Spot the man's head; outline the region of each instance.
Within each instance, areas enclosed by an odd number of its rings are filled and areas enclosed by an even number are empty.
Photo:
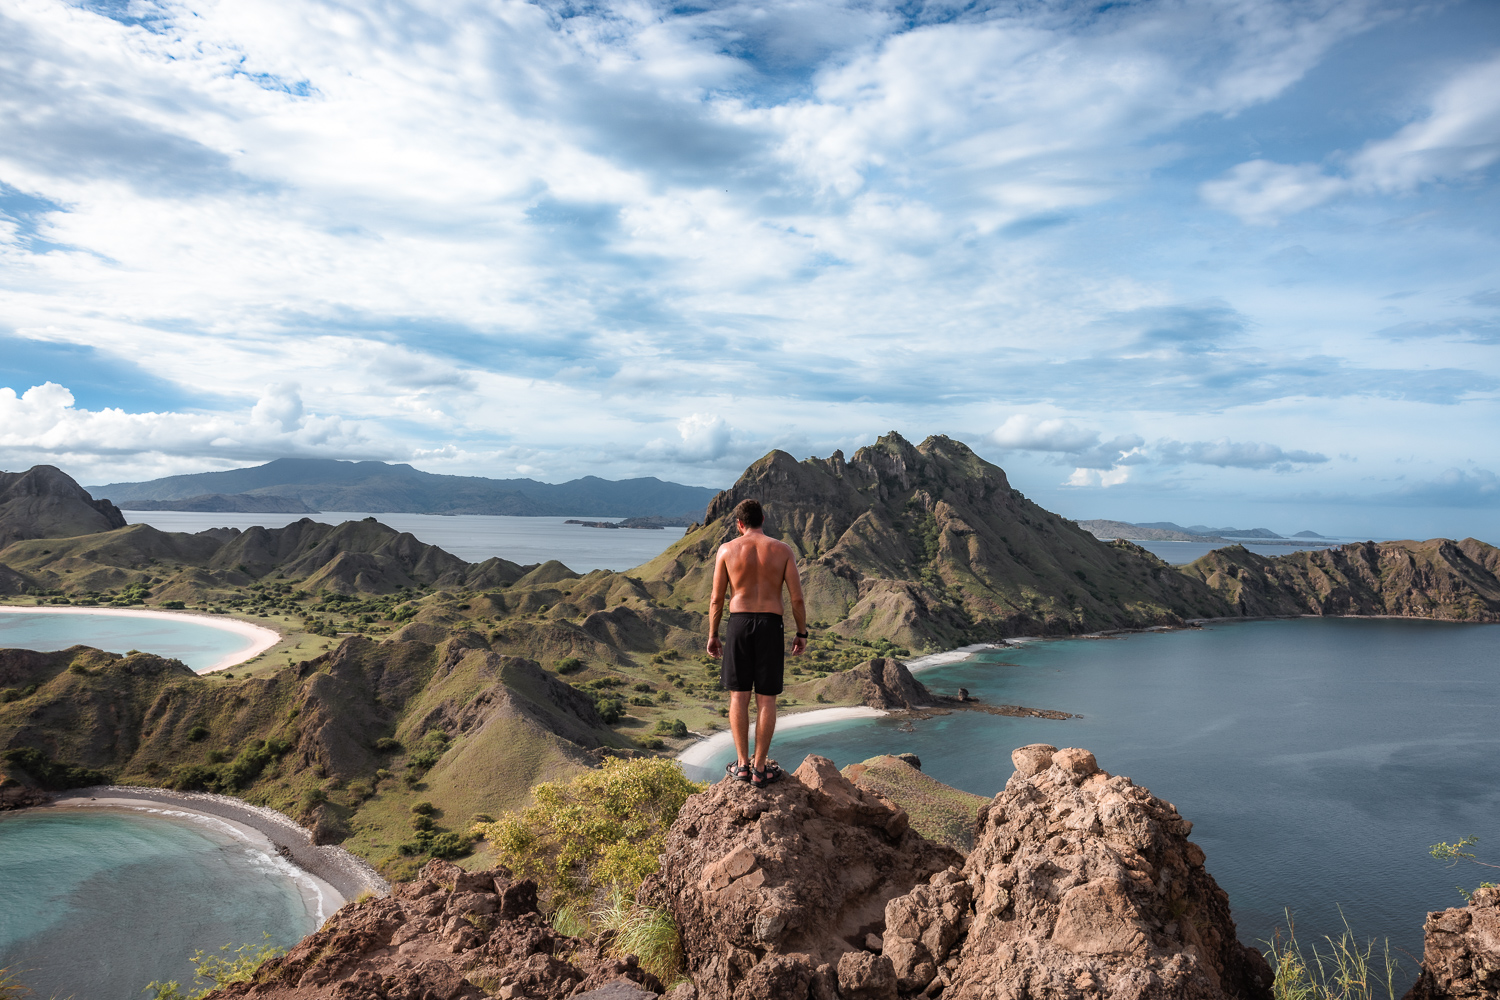
[[[764,520],[764,512],[760,503],[753,499],[746,499],[737,504],[733,511],[733,517],[739,523],[750,528],[759,528],[763,526]]]

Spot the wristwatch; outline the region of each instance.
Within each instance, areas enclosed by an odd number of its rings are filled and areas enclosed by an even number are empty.
[[[809,638],[810,634],[809,632],[798,632],[794,634],[796,638],[802,638],[804,639]]]

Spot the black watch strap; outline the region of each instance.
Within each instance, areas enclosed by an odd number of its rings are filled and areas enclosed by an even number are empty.
[[[796,638],[809,638],[810,634],[809,632],[798,632],[794,634]]]

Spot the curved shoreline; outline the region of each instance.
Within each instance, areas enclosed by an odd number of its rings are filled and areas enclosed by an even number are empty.
[[[67,607],[0,605],[0,613],[103,615],[177,621],[188,619],[195,623],[233,633],[250,641],[244,649],[227,654],[204,669],[194,672],[202,674],[220,671],[254,657],[273,647],[283,639],[283,634],[277,630],[230,617],[154,609],[134,609],[91,607]]]
[[[854,718],[874,718],[886,715],[885,711],[862,706],[853,706],[812,710],[778,717],[775,728],[777,732],[797,728]],[[701,767],[723,747],[733,743],[732,733],[726,730],[714,734],[688,747],[676,756],[676,760],[680,763]],[[750,727],[752,742],[755,728],[753,720]]]
[[[194,815],[220,821],[269,853],[291,863],[310,880],[320,899],[318,909],[320,922],[345,903],[366,891],[382,895],[389,893],[389,884],[366,862],[339,846],[313,844],[309,832],[283,813],[222,795],[125,786],[95,786],[57,793],[50,803],[32,808],[121,808],[150,813]]]

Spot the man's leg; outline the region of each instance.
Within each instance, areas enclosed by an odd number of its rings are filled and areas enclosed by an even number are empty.
[[[752,765],[756,770],[764,771],[768,757],[771,741],[774,734],[776,719],[776,696],[756,694],[757,706],[756,747],[754,761]],[[745,701],[744,717],[748,717],[748,692]],[[742,752],[741,760],[745,759]]]
[[[749,763],[749,707],[751,696],[751,691],[730,691],[729,719],[731,732],[738,757],[738,762],[742,765]],[[774,698],[772,701],[774,711]]]

